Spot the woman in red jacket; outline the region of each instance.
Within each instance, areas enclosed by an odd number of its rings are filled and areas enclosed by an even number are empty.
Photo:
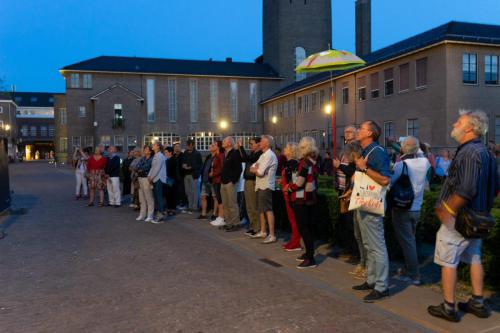
[[[288,218],[292,232],[290,240],[282,246],[285,251],[300,251],[301,247],[300,242],[301,238],[298,231],[293,207],[295,203],[295,192],[287,192],[288,185],[292,185],[297,177],[297,173],[299,162],[298,153],[298,145],[293,142],[288,142],[284,149],[284,155],[287,160],[284,165],[281,175],[281,185],[285,203]]]
[[[105,169],[107,163],[107,159],[103,156],[102,157],[101,146],[97,146],[95,151],[93,155],[89,158],[87,165],[87,176],[89,183],[90,193],[88,206],[94,206],[95,191],[98,190],[99,192],[99,206],[103,207],[104,203],[104,190],[106,187],[106,182],[104,169]]]

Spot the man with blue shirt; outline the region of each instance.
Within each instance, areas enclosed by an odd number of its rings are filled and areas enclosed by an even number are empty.
[[[353,286],[354,290],[372,291],[368,295],[364,297],[364,302],[372,302],[383,298],[389,295],[388,285],[389,275],[389,261],[387,249],[385,241],[383,216],[377,215],[359,210],[354,210],[354,217],[358,221],[364,246],[367,251],[367,281],[360,285]],[[360,144],[362,148],[362,157],[355,160],[357,170],[364,173],[380,185],[387,186],[390,181],[390,162],[388,154],[383,147],[379,145],[377,140],[380,137],[381,129],[374,121],[369,120],[362,123],[356,135],[356,139]]]

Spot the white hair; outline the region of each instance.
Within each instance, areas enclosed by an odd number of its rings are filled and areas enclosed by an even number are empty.
[[[263,135],[262,134],[261,139],[265,139],[269,142],[269,146],[272,147],[274,146],[274,140],[273,136],[269,135]]]
[[[420,146],[419,141],[416,137],[412,136],[407,136],[403,141],[401,144],[401,150],[406,154],[416,154],[418,151]]]
[[[484,111],[480,110],[473,110],[461,109],[459,112],[460,116],[466,116],[470,125],[472,126],[472,131],[478,136],[484,136],[488,132],[489,120],[488,115]]]
[[[306,157],[310,155],[314,155],[318,153],[318,149],[315,142],[314,138],[307,136],[306,137],[302,137],[299,143],[299,148],[300,154],[302,158]]]

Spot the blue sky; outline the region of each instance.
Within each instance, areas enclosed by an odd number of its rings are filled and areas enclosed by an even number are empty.
[[[236,61],[252,61],[262,52],[262,0],[106,0],[0,0],[0,76],[8,87],[14,83],[19,91],[64,91],[64,82],[57,70],[63,66],[100,55],[114,55],[192,59],[224,59],[231,56]],[[372,0],[372,49],[380,48],[452,20],[481,23],[500,24],[500,0],[418,0],[412,1],[390,0]],[[333,48],[354,51],[354,0],[332,0],[333,22]]]

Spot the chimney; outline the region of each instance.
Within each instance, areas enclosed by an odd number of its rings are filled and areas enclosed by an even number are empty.
[[[371,0],[356,0],[355,7],[356,46],[356,54],[361,57],[365,56],[371,52]]]
[[[227,63],[232,63],[232,58],[231,57],[227,57],[226,60]]]

